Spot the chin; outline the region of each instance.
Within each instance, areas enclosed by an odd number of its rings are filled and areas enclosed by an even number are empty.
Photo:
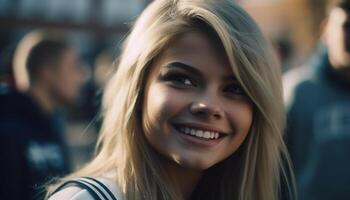
[[[189,158],[187,159],[180,159],[174,160],[176,163],[185,168],[196,170],[202,170],[200,171],[206,170],[216,164],[216,163],[208,161],[209,160],[197,159],[193,159]]]

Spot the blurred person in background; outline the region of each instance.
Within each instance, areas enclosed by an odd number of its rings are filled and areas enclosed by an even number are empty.
[[[328,14],[321,26],[322,33],[321,38],[322,44],[311,61],[302,67],[294,69],[284,75],[284,83],[288,115],[286,137],[287,142],[294,164],[298,190],[300,200],[328,200],[332,199],[343,200],[350,199],[350,194],[349,190],[350,182],[350,74],[350,0],[329,0],[326,5]]]
[[[98,130],[101,128],[102,122],[101,110],[103,93],[106,84],[116,70],[116,69],[117,64],[111,52],[107,51],[104,51],[98,55],[95,61],[95,68],[93,76],[94,83],[97,88],[97,90],[94,104],[97,111],[97,114],[95,120],[95,125]]]
[[[110,51],[106,50],[104,51],[103,51],[99,54],[98,55],[95,61],[95,65],[94,78],[95,83],[98,88],[98,89],[103,90],[103,89],[108,81],[111,77],[113,73],[116,69],[117,64],[112,53]]]
[[[64,120],[60,108],[74,104],[78,98],[81,86],[84,80],[84,74],[80,67],[76,51],[64,40],[43,37],[37,40],[29,42],[31,35],[23,40],[25,44],[21,43],[18,47],[15,58],[25,62],[25,66],[27,74],[21,73],[17,73],[15,77],[17,83],[21,83],[26,82],[20,79],[27,79],[29,84],[28,87],[18,87],[23,91],[11,90],[0,95],[0,153],[1,173],[0,199],[40,199],[41,195],[39,193],[41,184],[53,177],[63,175],[70,171],[70,167],[65,147],[64,136]],[[27,49],[27,55],[22,54],[18,55],[18,51],[24,53],[23,49]]]

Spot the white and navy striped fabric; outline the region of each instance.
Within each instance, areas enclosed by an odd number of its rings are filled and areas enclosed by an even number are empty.
[[[101,182],[100,181],[90,177],[81,177],[83,178],[72,179],[74,180],[69,180],[65,182],[56,189],[52,194],[53,194],[59,191],[68,186],[77,186],[84,189],[88,191],[88,192],[94,199],[95,200],[117,200],[117,199],[109,189]]]

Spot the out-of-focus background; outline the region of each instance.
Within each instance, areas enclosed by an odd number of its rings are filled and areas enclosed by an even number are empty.
[[[83,91],[76,106],[70,108],[67,114],[68,120],[66,127],[66,141],[68,142],[71,162],[76,169],[83,164],[91,157],[96,140],[99,124],[96,119],[99,102],[98,97],[106,79],[108,72],[114,68],[110,65],[118,55],[121,43],[138,15],[151,0],[25,0],[0,0],[0,91],[4,91],[9,87],[15,87],[13,71],[13,58],[15,50],[22,38],[28,33],[35,30],[49,30],[66,34],[78,52],[79,58],[86,74],[86,81],[83,87]],[[272,42],[281,60],[283,72],[301,64],[308,58],[315,47],[319,37],[319,24],[324,15],[324,0],[243,0],[238,1],[255,19],[265,34]]]
[[[0,186],[0,199],[25,199],[32,195],[27,186],[37,185],[53,178],[49,174],[63,175],[84,165],[92,156],[101,124],[99,116],[102,90],[111,73],[115,70],[122,43],[139,14],[153,0],[0,0],[0,148],[1,178],[10,182],[3,182],[8,188]],[[349,0],[235,0],[251,14],[273,46],[281,62],[281,68],[284,75],[285,96],[290,96],[291,102],[287,103],[287,146],[290,151],[295,170],[300,199],[348,199],[349,171],[348,173],[349,159],[350,79],[350,4]],[[31,59],[32,73],[29,80],[36,80],[31,89],[22,95],[9,93],[14,89],[24,90],[28,84],[28,77],[23,76],[29,48],[33,49]],[[39,34],[44,32],[48,36],[65,38],[73,49],[67,50],[62,43],[47,41],[33,48]],[[297,68],[307,62],[315,52],[317,60],[309,66]],[[59,104],[65,104],[65,112],[55,112]],[[322,34],[325,46],[319,45],[322,26],[325,34]],[[326,7],[327,2],[335,2],[336,7]],[[285,73],[292,68],[298,73]],[[17,191],[28,191],[28,194],[21,194]],[[60,54],[58,60],[54,54]],[[317,52],[321,46],[323,51]]]
[[[64,33],[71,43],[77,49],[80,61],[87,75],[83,90],[77,106],[71,108],[68,114],[68,123],[66,127],[66,136],[70,149],[71,161],[75,169],[88,160],[93,151],[97,133],[96,123],[94,121],[98,107],[98,93],[99,93],[111,64],[119,52],[119,48],[123,39],[131,26],[133,22],[149,1],[145,0],[47,0],[0,0],[0,90],[6,90],[7,86],[15,87],[13,67],[14,53],[22,38],[29,32],[39,30],[49,30],[53,33]]]

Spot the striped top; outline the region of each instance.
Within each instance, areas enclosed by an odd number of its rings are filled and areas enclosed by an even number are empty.
[[[95,200],[100,199],[105,200],[103,199],[110,200],[123,200],[122,197],[121,192],[113,180],[103,177],[99,177],[94,179],[103,184],[102,187],[94,181],[88,178],[79,178],[74,180],[70,183],[76,183],[74,184],[67,184],[67,186],[53,194],[48,200]],[[82,184],[84,186],[89,186],[88,188],[79,186],[77,186]],[[103,188],[104,186],[108,188],[109,192]],[[97,193],[94,195],[91,193]],[[88,190],[93,190],[91,191]]]

